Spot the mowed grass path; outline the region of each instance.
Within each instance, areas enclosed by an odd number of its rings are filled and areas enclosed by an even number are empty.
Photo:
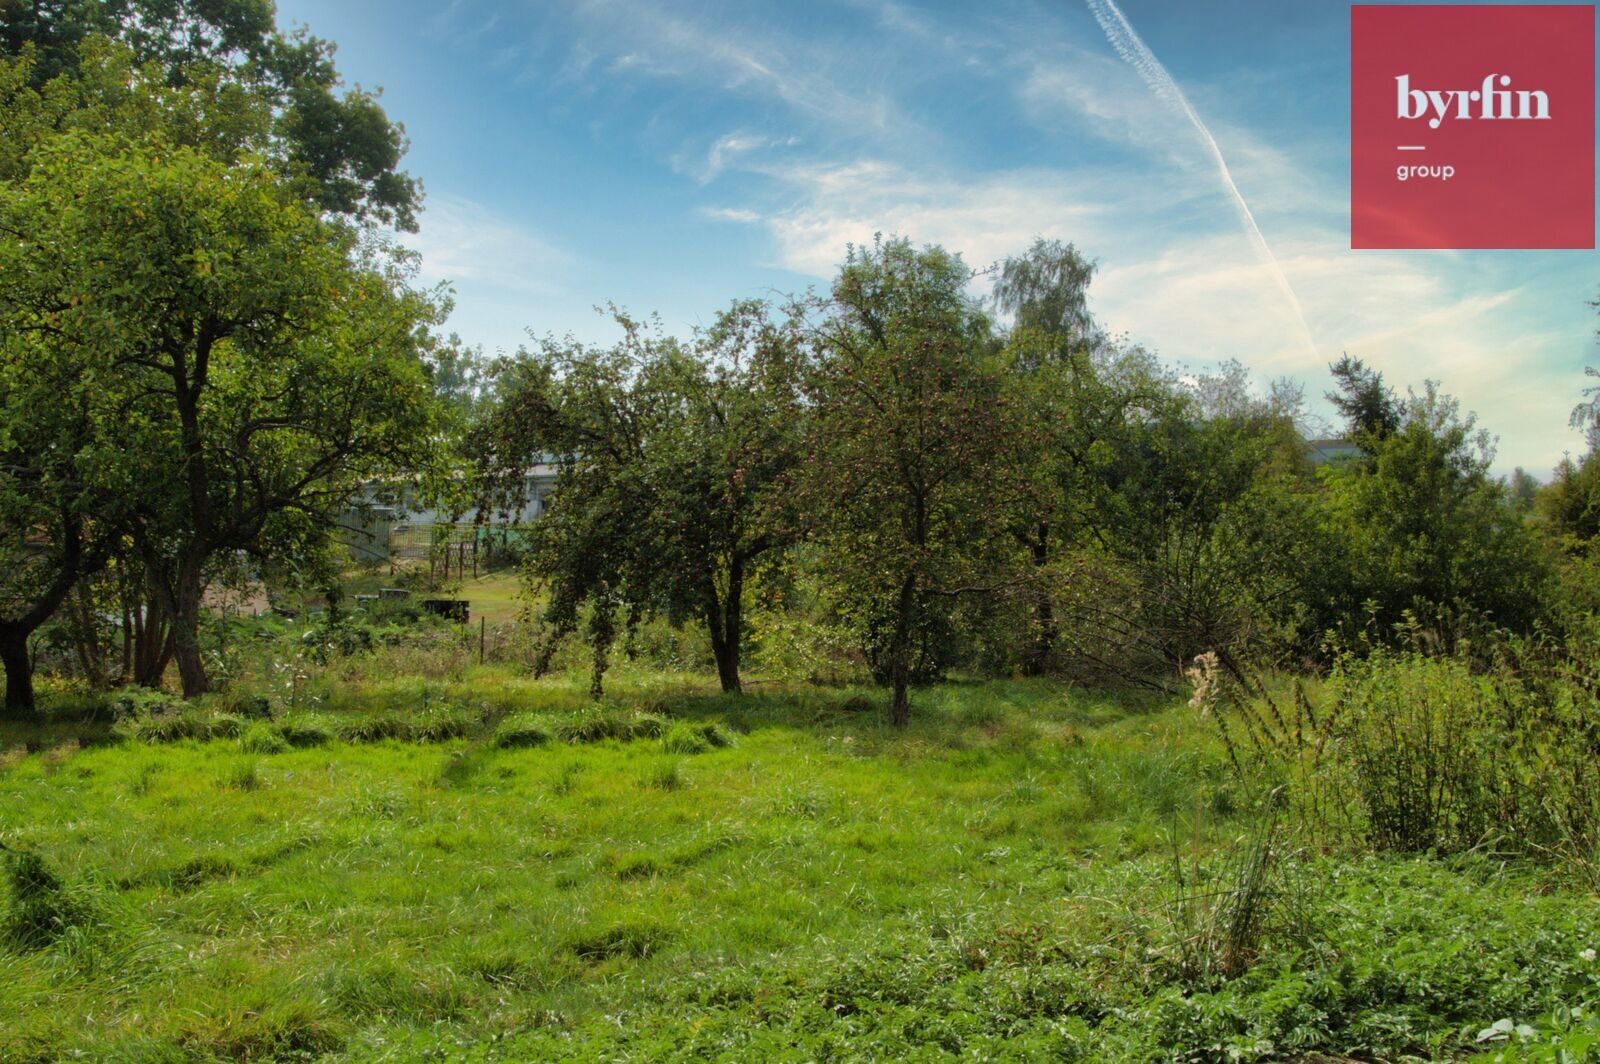
[[[230,1054],[345,1045],[385,1026],[458,1022],[488,1033],[617,1007],[631,995],[696,971],[837,953],[841,946],[978,920],[994,926],[1052,920],[1084,862],[1150,848],[1175,811],[1193,802],[1217,762],[1176,742],[1186,717],[1077,695],[1044,685],[985,685],[923,693],[919,725],[903,736],[885,730],[878,712],[790,704],[781,697],[690,702],[735,710],[736,746],[680,757],[650,738],[503,751],[471,738],[432,746],[381,741],[252,756],[229,740],[58,748],[18,758],[0,773],[0,839],[39,852],[90,898],[98,924],[50,950],[0,956],[0,1060],[77,1046],[100,1052],[166,1045]]]

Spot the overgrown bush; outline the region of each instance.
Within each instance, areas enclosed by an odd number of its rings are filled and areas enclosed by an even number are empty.
[[[1455,852],[1470,848],[1497,831],[1527,825],[1528,782],[1517,778],[1519,766],[1507,745],[1522,722],[1522,704],[1514,691],[1491,677],[1474,676],[1464,661],[1378,652],[1367,659],[1342,662],[1331,687],[1340,712],[1325,724],[1343,775],[1341,781],[1365,813],[1367,843],[1380,850]]]
[[[182,699],[168,692],[137,686],[130,686],[117,691],[109,706],[113,718],[118,721],[153,716],[164,713],[178,713],[184,706]]]
[[[1287,694],[1207,654],[1193,671],[1196,705],[1212,722],[1241,776],[1289,785],[1290,803],[1304,827],[1377,850],[1456,853],[1486,844],[1537,858],[1554,858],[1593,881],[1600,845],[1600,691],[1587,648],[1505,641],[1490,650],[1461,647],[1451,655],[1377,648],[1365,656],[1340,656],[1322,694],[1314,700],[1297,680]]]

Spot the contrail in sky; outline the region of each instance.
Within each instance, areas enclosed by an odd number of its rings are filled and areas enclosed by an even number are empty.
[[[1237,187],[1216,141],[1170,74],[1145,44],[1113,0],[1087,0],[1088,6],[1118,54],[1135,69],[1157,97],[1177,106],[1193,125],[1208,148],[1227,192],[1231,195],[1249,238],[1262,262],[1269,267],[1281,291],[1291,308],[1309,349],[1320,358],[1320,354],[1312,337],[1299,301],[1284,272],[1260,230],[1245,200]]]

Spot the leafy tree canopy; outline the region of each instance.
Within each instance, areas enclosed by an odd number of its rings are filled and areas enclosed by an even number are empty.
[[[398,168],[406,147],[403,127],[389,120],[375,93],[343,85],[333,61],[334,45],[303,30],[285,34],[277,27],[275,5],[265,0],[0,0],[0,55],[21,61],[27,86],[58,102],[67,92],[57,81],[83,81],[90,100],[107,90],[104,50],[95,42],[109,38],[120,45],[138,76],[177,90],[191,85],[221,96],[248,95],[265,110],[274,158],[295,180],[300,193],[323,210],[414,231],[421,186]]]

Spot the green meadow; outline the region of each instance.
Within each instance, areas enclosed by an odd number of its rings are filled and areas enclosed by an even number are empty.
[[[713,694],[702,678],[621,669],[599,707],[588,702],[581,674],[536,683],[492,664],[446,679],[390,678],[309,711],[250,722],[217,702],[116,726],[68,711],[2,733],[0,842],[40,863],[33,881],[13,870],[0,954],[0,1060],[1039,1059],[1446,1059],[1511,1046],[1486,1032],[1505,1019],[1539,1033],[1527,1053],[1589,1038],[1581,1006],[1599,987],[1597,904],[1542,869],[1485,852],[1439,860],[1278,848],[1259,925],[1224,978],[1212,900],[1233,895],[1263,825],[1262,798],[1237,782],[1213,733],[1183,701],[1092,692],[1045,681],[954,682],[921,691],[911,727],[890,729],[879,692],[776,687],[738,698]]]

